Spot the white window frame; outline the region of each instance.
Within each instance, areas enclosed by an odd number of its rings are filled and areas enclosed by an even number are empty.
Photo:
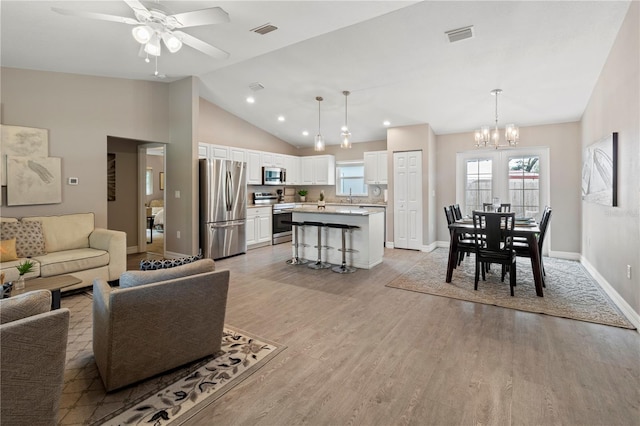
[[[457,153],[456,160],[456,202],[463,208],[465,199],[466,171],[466,161],[474,159],[492,159],[492,197],[497,197],[503,202],[509,202],[509,172],[508,165],[509,157],[534,156],[538,156],[540,160],[539,185],[540,194],[539,203],[540,201],[539,212],[535,219],[539,220],[542,212],[545,206],[550,204],[550,172],[549,151],[549,147],[525,147],[519,148],[492,150],[473,150]],[[463,210],[463,215],[471,213]]]
[[[368,186],[365,179],[365,165],[364,160],[342,161],[337,161],[335,167],[336,173],[335,186],[335,190],[336,196],[340,196],[347,197],[351,195],[359,197],[368,197]],[[353,194],[345,193],[347,194],[341,192],[342,182],[342,178],[340,175],[340,168],[343,166],[362,166],[362,176],[352,177],[350,178],[362,178],[364,189],[364,193],[351,193]]]

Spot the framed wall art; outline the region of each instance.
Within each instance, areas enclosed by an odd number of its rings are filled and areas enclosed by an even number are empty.
[[[617,164],[618,132],[613,133],[602,139],[588,146],[585,151],[583,159],[582,180],[582,197],[584,201],[610,206],[618,206],[617,193]]]
[[[26,157],[48,157],[48,130],[44,129],[9,125],[0,125],[1,138],[0,139],[0,184],[3,186],[7,185],[7,156]]]
[[[53,157],[27,157],[7,156],[7,205],[11,206],[45,204],[54,204],[62,202],[61,179],[61,158]]]

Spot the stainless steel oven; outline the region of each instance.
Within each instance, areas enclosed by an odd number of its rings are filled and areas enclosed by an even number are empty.
[[[272,244],[277,244],[292,241],[292,225],[283,222],[292,220],[292,211],[295,206],[296,205],[292,203],[273,204],[272,227]]]

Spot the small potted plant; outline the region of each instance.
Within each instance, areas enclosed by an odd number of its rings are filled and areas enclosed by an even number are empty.
[[[297,192],[300,198],[301,203],[306,201],[306,196],[308,192],[306,189],[300,189],[302,190],[298,190],[298,192]]]
[[[16,266],[19,272],[19,279],[15,282],[14,287],[17,290],[22,290],[25,286],[24,275],[32,270],[34,266],[33,261],[27,260]]]
[[[318,204],[318,208],[320,209],[324,209],[325,207],[325,200],[324,191],[321,191],[319,197]]]

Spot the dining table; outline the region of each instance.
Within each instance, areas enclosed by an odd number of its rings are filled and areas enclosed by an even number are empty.
[[[525,238],[528,244],[533,274],[536,293],[537,297],[543,297],[544,277],[542,273],[541,254],[538,247],[538,240],[540,233],[539,223],[533,222],[526,222],[516,221],[513,233],[514,236]],[[449,253],[446,277],[446,282],[450,283],[452,279],[453,271],[456,265],[457,257],[457,246],[460,234],[471,234],[475,231],[472,218],[462,218],[449,225],[450,237]]]

